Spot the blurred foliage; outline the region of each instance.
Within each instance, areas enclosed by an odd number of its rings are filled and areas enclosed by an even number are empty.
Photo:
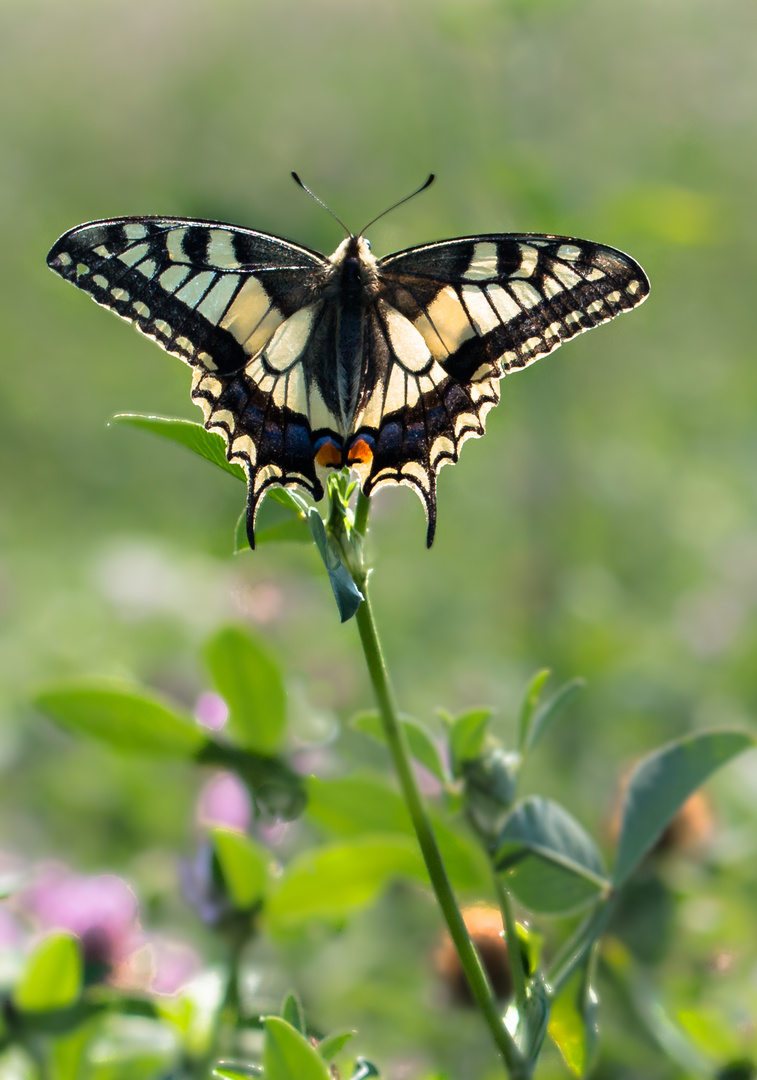
[[[327,777],[384,763],[382,748],[336,724],[370,703],[353,625],[338,626],[327,580],[310,545],[271,545],[232,557],[234,525],[243,504],[242,487],[180,449],[108,420],[123,411],[199,418],[188,397],[189,371],[50,275],[43,258],[57,234],[86,219],[131,213],[191,214],[252,225],[330,252],[342,238],[333,221],[297,190],[288,173],[294,167],[349,224],[358,226],[435,170],[438,184],[370,231],[375,254],[476,231],[538,230],[586,236],[630,251],[647,269],[654,292],[641,310],[567,346],[505,384],[484,440],[467,444],[458,465],[441,473],[437,540],[427,553],[418,502],[405,489],[379,493],[372,517],[375,604],[402,707],[427,722],[441,703],[456,712],[491,704],[493,731],[515,743],[517,701],[526,679],[546,663],[560,680],[584,675],[590,687],[528,764],[524,786],[561,801],[595,835],[609,829],[614,788],[623,766],[665,740],[711,724],[748,724],[757,690],[757,503],[753,344],[755,117],[753,57],[757,11],[749,0],[611,5],[598,0],[270,1],[0,1],[0,214],[4,385],[0,688],[1,845],[10,868],[22,859],[64,859],[81,870],[117,870],[138,886],[145,920],[199,939],[191,914],[177,896],[175,862],[192,848],[197,771],[181,762],[139,763],[57,731],[28,705],[43,682],[81,676],[142,682],[189,713],[208,687],[197,645],[230,619],[255,625],[287,672],[293,731],[303,770]],[[274,1008],[293,979],[322,1030],[359,1027],[363,1049],[390,1075],[497,1076],[476,1016],[450,1015],[428,960],[440,922],[425,893],[410,881],[333,932],[313,929],[255,953],[262,997]],[[715,835],[699,859],[671,858],[660,874],[675,903],[672,940],[655,976],[703,1053],[715,1061],[747,1062],[755,1053],[755,764],[747,754],[714,783]],[[607,961],[598,1077],[679,1076],[636,1033]],[[544,1079],[567,1075],[556,1054],[541,1067]],[[304,826],[293,825],[282,842],[296,851]]]

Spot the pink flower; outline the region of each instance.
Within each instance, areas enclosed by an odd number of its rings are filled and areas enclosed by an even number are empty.
[[[23,911],[35,921],[41,930],[67,930],[80,938],[84,957],[87,982],[97,981],[110,975],[140,943],[137,900],[129,885],[123,879],[111,874],[86,877],[76,875],[63,866],[48,866],[33,885],[18,897]]]
[[[204,828],[223,827],[244,833],[249,829],[252,818],[252,801],[245,785],[233,772],[219,772],[206,783],[199,795],[196,808],[196,817],[199,825]]]

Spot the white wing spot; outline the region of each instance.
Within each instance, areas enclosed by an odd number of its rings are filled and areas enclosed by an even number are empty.
[[[89,268],[86,264],[78,263],[76,267],[76,271],[77,277],[87,275],[89,272]]]
[[[155,319],[155,327],[157,331],[165,336],[171,336],[172,332],[173,332],[171,326],[165,321],[161,319]]]
[[[594,267],[585,274],[586,280],[591,281],[597,281],[603,279],[606,275],[600,268]]]
[[[590,314],[592,313],[599,312],[603,309],[603,301],[604,300],[600,299],[593,302],[586,307],[586,312]]]
[[[633,296],[639,292],[641,288],[641,281],[634,279],[626,286],[626,290],[629,295]]]
[[[510,276],[514,278],[526,278],[532,275],[536,267],[538,260],[538,252],[536,248],[526,244],[519,244],[522,258],[520,267]]]
[[[254,465],[256,461],[256,447],[249,435],[240,435],[235,438],[229,449],[229,458],[240,457],[243,459],[248,460],[251,465]]]
[[[102,289],[107,288],[109,284],[108,280],[103,276],[98,274],[93,276],[93,283]]]
[[[224,274],[220,279],[210,290],[197,308],[198,313],[212,323],[216,325],[226,310],[239,282],[239,274]]]
[[[61,266],[67,266],[71,265],[73,261],[71,256],[66,252],[62,252],[57,256],[57,260]]]
[[[148,231],[145,225],[141,223],[136,222],[134,223],[128,223],[123,225],[123,232],[126,238],[132,240],[143,239],[148,235]]]
[[[307,344],[311,333],[314,310],[312,304],[298,310],[278,327],[264,351],[264,357],[269,366],[280,372],[284,372],[298,360]]]
[[[161,286],[168,292],[174,292],[184,282],[191,272],[189,267],[185,265],[173,265],[162,273],[158,279]]]
[[[169,257],[172,261],[179,262],[185,262],[187,257],[183,249],[183,240],[187,230],[186,227],[171,229],[167,234],[166,239],[166,246]]]
[[[148,279],[152,277],[157,269],[155,261],[152,259],[146,259],[135,268]]]
[[[497,244],[490,242],[480,242],[475,244],[473,252],[469,266],[463,276],[466,280],[482,280],[491,279],[497,276],[497,267],[498,263],[497,252]]]
[[[522,309],[503,287],[494,284],[487,287],[487,291],[496,309],[505,324],[517,318],[522,314]]]
[[[607,295],[606,300],[611,303],[615,304],[619,302],[621,298],[621,292],[616,290],[612,292]]]
[[[466,306],[479,334],[484,335],[499,325],[501,322],[479,286],[466,285],[461,288]]]
[[[175,339],[174,345],[186,352],[191,353],[195,350],[193,344],[186,336],[180,336]]]
[[[575,245],[567,244],[562,244],[557,251],[557,257],[567,261],[575,261],[581,254],[581,248]]]
[[[122,288],[117,287],[111,289],[111,294],[116,301],[127,301],[130,299],[130,295],[128,291]]]
[[[405,369],[411,372],[417,373],[427,370],[432,360],[431,352],[427,343],[417,328],[397,310],[383,301],[379,301],[379,306],[387,327],[388,333],[392,348],[398,360]]]
[[[510,287],[523,306],[528,309],[533,307],[540,303],[542,299],[541,295],[535,288],[525,281],[519,280],[514,280],[510,282]]]
[[[438,293],[429,306],[428,315],[422,314],[414,321],[414,325],[424,339],[434,359],[442,359],[456,350],[465,341],[475,335],[475,329],[468,317],[458,297],[449,285]]]
[[[559,263],[553,263],[551,268],[552,272],[555,276],[566,288],[570,289],[581,283],[582,279],[570,268]]]
[[[194,275],[189,281],[180,291],[176,293],[176,298],[194,309],[206,292],[216,275],[214,271],[203,271]]]
[[[210,236],[206,259],[207,263],[220,269],[231,270],[237,270],[241,268],[241,264],[237,260],[233,245],[233,235],[230,230],[220,229],[212,229]]]
[[[581,312],[577,311],[573,311],[566,315],[564,321],[566,325],[573,323],[581,325]]]
[[[99,245],[93,249],[93,253],[103,258],[109,258],[111,254],[108,248],[104,245]]]
[[[149,319],[151,312],[149,307],[141,301],[135,301],[132,305],[137,314],[145,319]]]
[[[118,259],[129,266],[133,266],[140,261],[149,253],[150,245],[146,243],[135,245],[122,252],[118,255]]]
[[[564,286],[550,276],[545,274],[542,278],[542,288],[546,298],[551,299],[564,291]]]

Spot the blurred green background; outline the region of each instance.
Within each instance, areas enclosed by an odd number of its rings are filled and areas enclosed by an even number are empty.
[[[532,789],[563,800],[588,828],[604,837],[617,775],[631,759],[687,729],[722,723],[750,724],[757,684],[757,509],[754,340],[757,8],[751,0],[443,0],[243,2],[239,0],[1,0],[0,5],[0,307],[3,353],[0,759],[0,847],[30,857],[60,856],[81,870],[114,869],[131,877],[160,918],[191,922],[173,895],[172,858],[190,845],[196,775],[126,762],[53,731],[26,703],[39,684],[66,675],[134,676],[191,707],[206,684],[197,649],[207,633],[229,618],[256,626],[287,667],[305,744],[370,702],[353,624],[340,626],[314,551],[287,545],[232,557],[232,532],[243,501],[242,486],[183,451],[141,433],[106,426],[116,411],[200,417],[189,398],[189,370],[50,274],[44,256],[59,233],[90,218],[141,213],[211,217],[274,232],[330,254],[342,237],[337,225],[290,181],[293,168],[355,229],[435,171],[437,184],[370,230],[374,254],[476,231],[546,231],[586,237],[628,250],[646,267],[653,293],[642,309],[572,343],[506,383],[484,440],[468,443],[457,466],[440,474],[438,539],[427,553],[421,506],[408,489],[383,490],[374,502],[375,604],[402,707],[428,720],[437,706],[495,705],[506,733],[525,680],[540,666],[589,679],[589,687],[528,775]],[[681,870],[674,959],[664,978],[723,1016],[739,1050],[753,1046],[756,997],[754,916],[757,772],[749,756],[716,781],[717,836],[706,865]],[[444,1024],[423,957],[439,922],[425,900],[393,897],[334,939],[307,945],[312,1005],[319,1023],[364,1028],[373,1055],[388,1063],[415,1043],[421,1064],[390,1075],[417,1076]],[[466,1048],[483,1038],[477,1020],[462,1018],[449,1041]],[[342,768],[365,752],[348,738],[330,751],[329,768]],[[419,975],[408,976],[407,940],[417,947]],[[405,1007],[415,994],[435,1015],[432,1020]],[[378,949],[375,935],[392,930],[397,944]],[[327,960],[334,978],[315,978]]]

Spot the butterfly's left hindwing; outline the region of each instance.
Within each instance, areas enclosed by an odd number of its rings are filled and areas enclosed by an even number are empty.
[[[194,368],[192,395],[203,409],[206,426],[225,435],[229,459],[241,463],[248,474],[248,535],[254,547],[254,514],[268,487],[300,485],[317,500],[324,494],[316,466],[356,469],[366,495],[385,484],[408,483],[421,498],[428,514],[428,545],[433,539],[436,517],[436,476],[443,464],[457,461],[464,440],[483,435],[486,413],[499,400],[499,381],[580,333],[640,304],[650,292],[647,278],[635,260],[612,248],[573,238],[533,234],[487,235],[428,244],[375,261],[362,237],[349,237],[330,258],[270,235],[215,222],[153,217],[102,220],[73,229],[58,240],[47,258],[50,267]]]
[[[318,500],[324,492],[315,472],[303,372],[287,360],[287,350],[293,353],[291,323],[297,321],[301,348],[309,333],[300,313],[312,302],[314,285],[327,262],[321,255],[268,235],[211,222],[164,218],[128,218],[95,222],[70,231],[55,244],[48,257],[50,267],[194,368],[192,395],[204,411],[206,426],[222,433],[228,442],[228,457],[244,465],[249,477],[249,513],[251,541],[255,511],[264,491],[272,485],[299,484]],[[266,348],[271,354],[271,363],[257,358]]]

